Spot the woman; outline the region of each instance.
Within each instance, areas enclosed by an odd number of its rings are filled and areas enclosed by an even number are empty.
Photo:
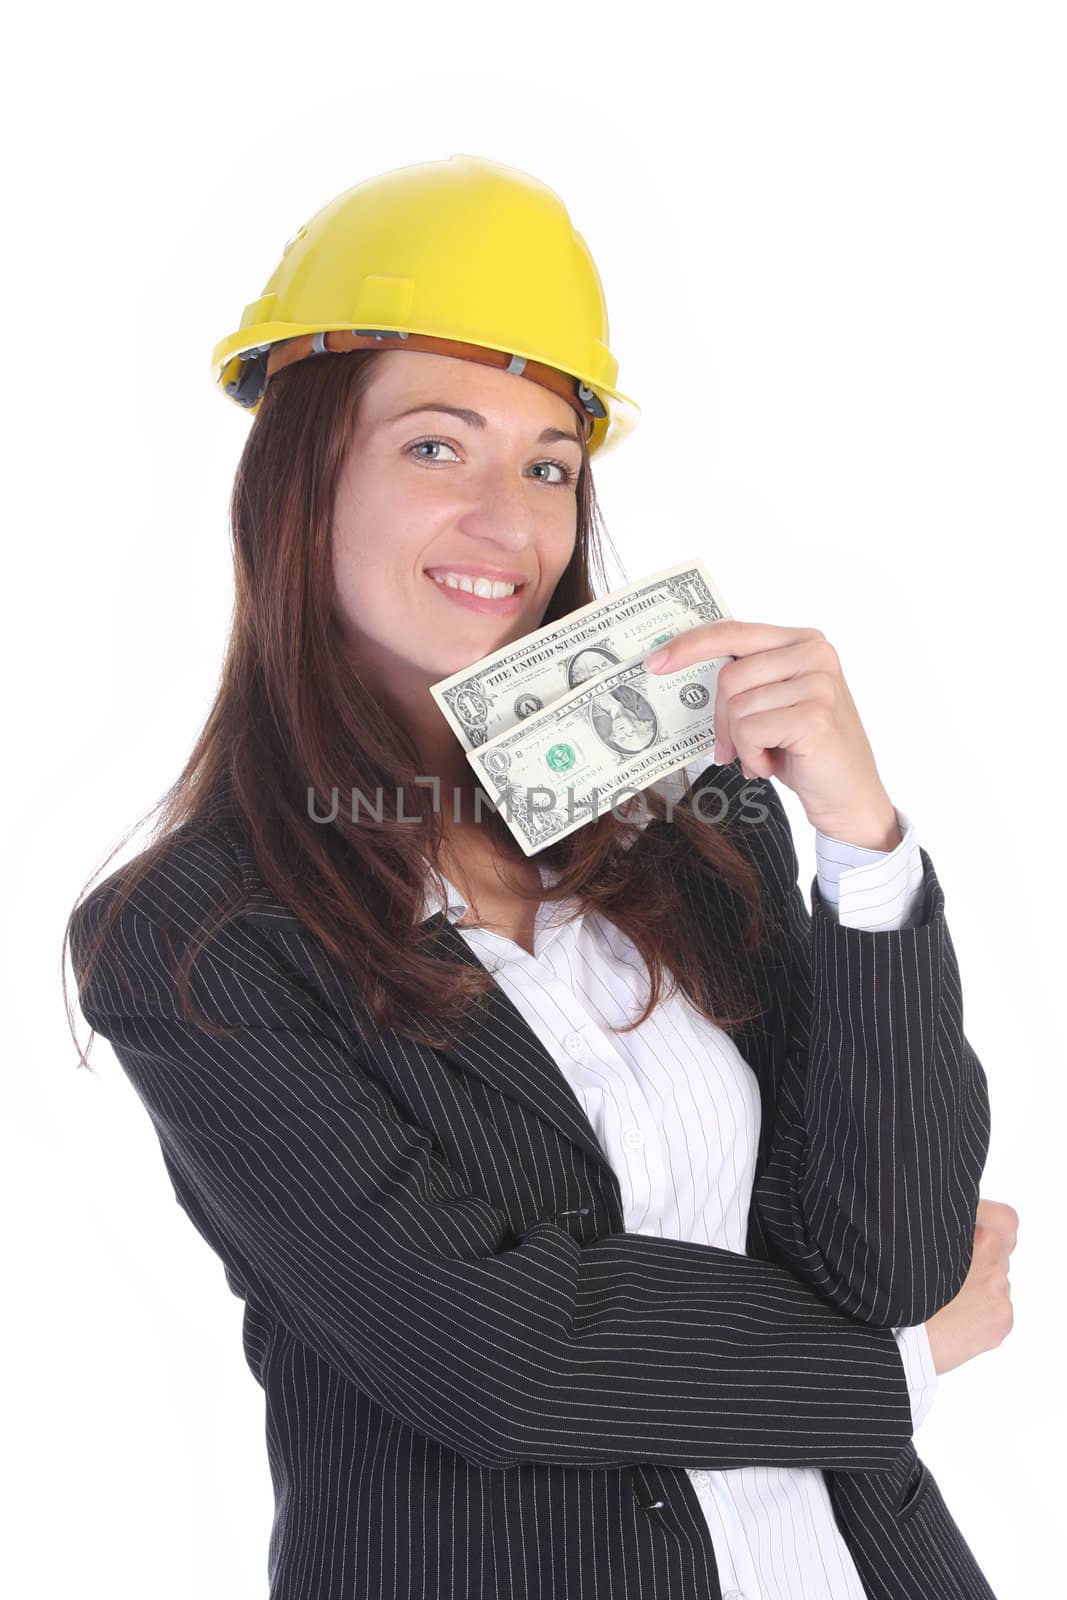
[[[345,193],[310,220],[216,359],[225,393],[255,414],[232,494],[237,606],[218,697],[150,847],[82,899],[68,925],[83,1014],[111,1044],[153,1120],[176,1195],[245,1303],[244,1352],[264,1391],[276,1511],[268,1558],[271,1600],[398,1595],[843,1597],[992,1594],[911,1440],[938,1375],[1003,1338],[1015,1213],[977,1198],[990,1132],[985,1074],[963,1033],[959,978],[934,865],[884,791],[833,650],[818,630],[722,621],[675,638],[666,669],[726,653],[715,714],[720,757],[652,789],[527,859],[488,806],[429,686],[594,598],[598,547],[590,458],[622,437],[637,413],[618,389],[596,266],[557,197],[534,179],[473,157],[391,172]],[[788,820],[769,775],[796,789],[818,831],[819,872],[807,914]],[[519,585],[509,597],[456,588],[469,573]]]

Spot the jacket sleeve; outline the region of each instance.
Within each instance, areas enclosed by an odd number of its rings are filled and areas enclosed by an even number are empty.
[[[552,1219],[540,1221],[517,1236],[500,1209],[467,1188],[424,1129],[410,1120],[363,1065],[365,1044],[290,974],[253,919],[241,915],[220,932],[194,965],[191,995],[199,1014],[224,1038],[183,1020],[157,922],[126,904],[80,997],[84,1017],[109,1043],[153,1122],[177,1199],[224,1265],[232,1291],[259,1303],[298,1340],[392,1415],[479,1465],[504,1468],[527,1461],[592,1467],[654,1462],[723,1470],[760,1463],[860,1470],[889,1469],[912,1435],[909,1389],[895,1335],[848,1318],[779,1264],[696,1243],[637,1234],[611,1234],[582,1245]],[[71,924],[76,971],[99,904],[90,895]]]
[[[799,888],[799,865],[788,818],[773,782],[763,782],[757,799],[770,813],[759,827],[774,898],[782,910],[784,963],[787,974],[787,1042],[771,1155],[754,1189],[754,1199],[771,1254],[845,1313],[876,1327],[921,1325],[958,1294],[971,1265],[980,1184],[991,1136],[987,1075],[964,1033],[961,978],[945,915],[945,898],[929,854],[921,849],[923,899],[913,926],[883,929],[843,925],[812,879],[810,915]]]

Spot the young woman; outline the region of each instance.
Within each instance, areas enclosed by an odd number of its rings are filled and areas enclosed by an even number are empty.
[[[1001,1341],[1011,1325],[1006,1273],[1017,1217],[977,1194],[990,1137],[986,1075],[964,1035],[959,975],[934,864],[884,790],[834,650],[818,629],[727,621],[676,637],[666,669],[729,653],[718,687],[719,764],[704,762],[526,858],[481,792],[429,685],[595,598],[602,567],[590,460],[633,426],[635,407],[617,389],[600,278],[558,197],[531,177],[473,157],[390,172],[344,193],[306,224],[216,360],[225,392],[255,416],[232,493],[237,605],[218,696],[150,846],[80,900],[68,926],[83,1015],[112,1047],[153,1121],[176,1195],[245,1303],[244,1352],[264,1392],[276,1512],[268,1553],[271,1600],[458,1595],[846,1600],[992,1595],[912,1440],[940,1373]],[[817,832],[818,872],[807,913],[789,823],[770,777],[797,791]],[[517,586],[509,595],[464,590],[468,575]]]

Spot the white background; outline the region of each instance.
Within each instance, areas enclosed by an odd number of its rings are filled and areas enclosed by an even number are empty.
[[[178,775],[214,695],[232,603],[226,500],[249,420],[211,388],[209,352],[258,295],[296,227],[339,191],[389,168],[469,152],[528,170],[558,191],[595,256],[607,292],[620,387],[644,408],[639,429],[595,471],[607,525],[630,578],[699,553],[737,618],[821,628],[836,646],[887,787],[936,863],[964,983],[966,1029],[990,1077],[994,1137],[982,1189],[1022,1216],[1011,1278],[1016,1327],[1002,1347],[945,1376],[916,1442],[1000,1600],[1047,1593],[1061,1565],[1063,1053],[1062,588],[1065,517],[1065,46],[1059,5],[892,4],[429,7],[224,6],[55,8],[7,35],[5,292],[7,812],[5,1177],[5,1574],[11,1595],[164,1600],[262,1598],[272,1503],[259,1390],[242,1358],[239,1302],[174,1200],[151,1125],[103,1039],[92,1048],[95,1075],[77,1069],[59,982],[65,916],[89,877]],[[809,890],[814,836],[793,793],[784,790]]]

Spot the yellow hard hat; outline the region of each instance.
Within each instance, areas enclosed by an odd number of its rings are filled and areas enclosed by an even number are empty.
[[[608,318],[602,283],[588,248],[555,191],[524,172],[474,156],[453,155],[448,160],[410,165],[373,177],[341,193],[298,229],[259,298],[245,307],[238,331],[221,340],[212,351],[212,376],[224,395],[254,415],[272,374],[297,359],[361,348],[413,349],[462,357],[507,369],[555,390],[573,406],[583,425],[589,455],[613,448],[637,423],[641,408],[615,387],[618,365],[608,346]]]

